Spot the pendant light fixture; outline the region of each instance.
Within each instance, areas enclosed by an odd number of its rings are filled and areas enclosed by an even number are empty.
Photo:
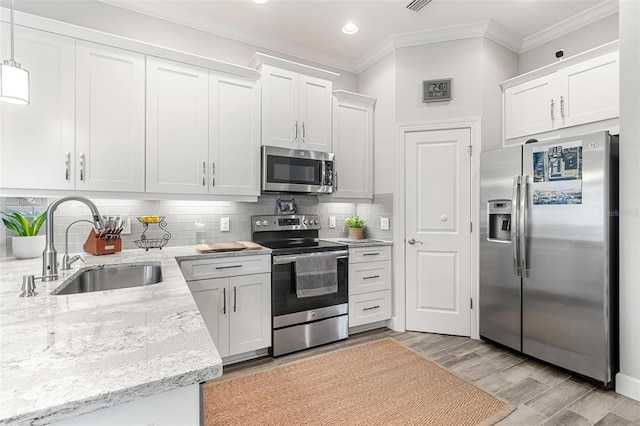
[[[19,63],[15,61],[14,56],[14,0],[11,0],[10,19],[10,32],[11,58],[3,62],[0,66],[0,101],[17,104],[28,105],[30,102],[29,72],[21,67]]]

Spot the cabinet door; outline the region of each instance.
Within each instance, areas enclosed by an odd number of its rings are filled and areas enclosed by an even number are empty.
[[[30,74],[30,105],[17,105],[0,102],[0,187],[5,188],[36,189],[61,189],[70,190],[74,188],[73,169],[74,145],[75,41],[69,38],[18,26],[15,29],[15,44],[16,58]],[[9,25],[1,24],[2,53],[9,53]]]
[[[560,116],[559,110],[561,106],[557,104],[556,95],[556,73],[538,78],[507,89],[504,93],[505,123],[505,133],[506,139],[514,138],[549,131],[561,124],[557,122]]]
[[[333,151],[335,155],[335,191],[332,197],[339,198],[373,198],[373,108],[369,106],[361,106],[351,103],[335,100],[333,111]]]
[[[238,354],[271,346],[271,273],[251,275],[239,276],[230,278],[230,303],[231,307],[230,316],[230,355]]]
[[[331,151],[331,140],[332,134],[331,130],[332,100],[332,85],[331,81],[300,75],[300,111],[299,148],[327,152]]]
[[[560,110],[563,126],[570,126],[619,117],[619,70],[618,51],[565,68],[557,72],[558,76],[560,97]]]
[[[76,150],[78,170],[76,174],[76,189],[83,190],[128,191],[144,192],[145,112],[145,70],[144,55],[128,51],[77,40],[76,49]]]
[[[230,314],[229,295],[229,278],[220,278],[187,282],[211,337],[221,357],[229,356],[229,318]]]
[[[259,85],[257,81],[216,73],[209,71],[209,156],[211,171],[209,175],[209,193],[225,195],[260,195],[260,98]]]
[[[299,119],[299,75],[293,72],[263,65],[262,70],[262,144],[287,148],[298,148],[298,140],[301,130],[301,123]]]
[[[147,192],[204,194],[208,192],[207,178],[208,156],[208,73],[206,69],[151,57],[147,57],[147,109],[146,188]]]

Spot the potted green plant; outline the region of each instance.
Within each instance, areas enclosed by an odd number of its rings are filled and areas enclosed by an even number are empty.
[[[6,228],[16,234],[12,239],[12,250],[15,257],[20,259],[35,258],[42,254],[45,244],[45,235],[37,235],[46,219],[46,211],[34,216],[31,220],[26,216],[18,212],[10,212],[8,213],[2,212],[3,217],[2,219]]]
[[[360,218],[356,215],[357,216],[352,216],[346,219],[345,222],[349,230],[349,238],[354,239],[362,239],[364,236],[364,232],[365,222]]]

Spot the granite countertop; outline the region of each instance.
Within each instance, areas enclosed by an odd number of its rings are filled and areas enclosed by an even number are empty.
[[[350,239],[346,237],[342,238],[321,238],[321,240],[337,243],[347,244],[350,247],[366,247],[385,246],[389,246],[393,245],[393,242],[384,240],[374,239]]]
[[[72,270],[62,271],[59,280],[49,282],[36,281],[38,295],[28,298],[18,298],[23,274],[41,275],[42,262],[41,258],[25,260],[0,259],[0,424],[45,424],[219,377],[222,373],[222,360],[210,336],[178,265],[178,260],[269,254],[269,249],[208,254],[197,254],[193,246],[158,250],[129,250],[112,255],[100,256],[84,255],[86,263],[76,262]],[[94,264],[161,262],[164,281],[149,286],[67,295],[51,296],[50,292],[80,268]]]

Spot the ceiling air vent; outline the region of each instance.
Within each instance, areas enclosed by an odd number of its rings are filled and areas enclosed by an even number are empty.
[[[415,12],[419,12],[422,8],[432,1],[433,0],[412,0],[408,5],[407,3],[406,8]]]

